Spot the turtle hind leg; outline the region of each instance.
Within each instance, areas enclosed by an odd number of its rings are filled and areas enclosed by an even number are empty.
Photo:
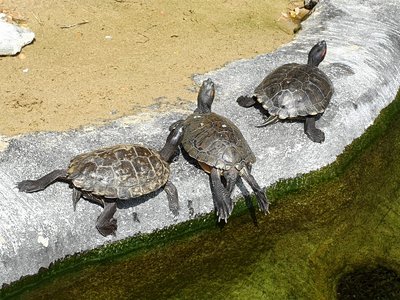
[[[251,96],[241,96],[235,101],[237,102],[239,106],[247,108],[253,106],[257,103],[256,98],[257,97]]]
[[[176,216],[179,214],[179,206],[178,193],[176,187],[169,181],[167,181],[166,185],[165,183],[164,191],[166,192],[168,200],[169,208],[175,217]]]
[[[325,140],[325,135],[323,131],[317,128],[316,128],[315,124],[316,120],[316,116],[308,116],[310,117],[306,117],[305,121],[304,130],[305,134],[314,142],[321,143]]]
[[[108,202],[104,200],[104,198],[95,195],[89,192],[84,192],[80,195],[84,198],[92,202],[103,206],[103,210],[97,219],[96,224],[96,228],[102,236],[106,236],[111,235],[115,235],[115,231],[117,230],[117,220],[113,217],[116,211],[117,207],[116,202]]]
[[[113,217],[116,211],[117,207],[117,206],[116,202],[104,202],[104,208],[102,212],[98,218],[97,219],[96,224],[96,228],[102,236],[115,235],[117,228],[117,220]]]
[[[25,180],[17,183],[17,186],[20,192],[25,192],[30,193],[39,191],[43,190],[48,186],[56,181],[61,180],[66,180],[67,175],[67,171],[63,169],[58,169],[60,170],[55,170],[40,178],[36,180]]]
[[[241,175],[249,185],[250,185],[254,192],[256,196],[260,210],[266,214],[269,213],[269,202],[265,194],[265,192],[258,184],[255,179],[252,175],[248,170],[247,167],[244,167]]]
[[[222,218],[226,222],[233,209],[233,205],[232,200],[229,193],[224,186],[221,180],[221,175],[219,170],[215,168],[212,168],[210,173],[211,189],[214,196],[214,201],[218,217],[219,222]]]

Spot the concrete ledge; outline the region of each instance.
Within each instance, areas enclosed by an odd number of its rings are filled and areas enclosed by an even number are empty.
[[[253,174],[262,185],[268,186],[281,178],[287,178],[319,168],[333,161],[351,141],[362,134],[383,108],[393,100],[400,84],[400,19],[392,17],[392,13],[400,8],[398,0],[380,1],[362,1],[326,0],[320,2],[314,14],[303,25],[303,29],[294,41],[274,53],[232,63],[221,69],[208,74],[196,76],[195,81],[199,83],[209,76],[217,83],[217,98],[213,107],[214,111],[228,117],[240,127],[258,159],[253,168]],[[105,126],[61,133],[48,132],[22,136],[11,140],[7,148],[0,156],[0,284],[15,281],[21,276],[37,272],[39,268],[66,255],[89,249],[142,232],[148,232],[193,218],[197,214],[213,211],[213,205],[207,175],[191,165],[181,157],[172,165],[172,180],[177,186],[180,198],[181,211],[177,219],[169,212],[165,193],[121,203],[116,215],[119,227],[116,237],[102,238],[93,225],[102,208],[85,201],[80,202],[75,213],[72,209],[71,191],[66,184],[56,183],[42,192],[31,194],[19,193],[14,187],[16,182],[28,178],[38,177],[56,168],[65,167],[70,158],[85,151],[119,143],[142,143],[157,148],[161,147],[167,134],[169,124],[185,115],[182,111],[175,111],[143,121],[142,116],[122,119]],[[317,125],[326,132],[326,141],[322,144],[312,143],[303,133],[303,125],[299,123],[280,123],[264,128],[253,127],[262,120],[258,110],[241,108],[234,102],[238,96],[251,92],[266,74],[279,65],[289,62],[305,62],[310,47],[322,38],[328,42],[328,53],[321,67],[332,80],[336,91],[326,112]],[[189,213],[188,202],[193,206],[194,216]],[[133,213],[137,213],[140,223],[135,222]]]

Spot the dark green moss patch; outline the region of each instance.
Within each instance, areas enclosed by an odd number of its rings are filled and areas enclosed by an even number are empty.
[[[394,271],[382,266],[377,266],[375,269],[368,266],[353,271],[353,272],[346,274],[340,279],[337,289],[338,300],[367,299],[395,300],[400,299],[400,275]]]
[[[67,258],[37,275],[29,277],[1,290],[0,298],[41,299],[280,299],[335,299],[344,274],[349,274],[361,266],[371,267],[384,266],[396,273],[400,274],[400,124],[397,119],[400,114],[400,93],[394,102],[382,112],[377,120],[362,137],[353,142],[337,160],[329,166],[294,179],[280,181],[268,190],[268,194],[273,203],[270,215],[266,216],[256,213],[250,214],[245,200],[238,203],[227,225],[221,228],[217,226],[213,214],[148,235],[138,236],[79,255]]]

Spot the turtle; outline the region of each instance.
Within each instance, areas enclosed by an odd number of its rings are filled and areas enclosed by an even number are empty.
[[[237,103],[243,107],[250,107],[259,102],[269,115],[259,127],[265,126],[286,119],[297,119],[304,120],[304,130],[306,135],[314,142],[321,143],[325,140],[325,136],[324,132],[316,128],[315,123],[318,118],[322,115],[327,107],[334,92],[333,84],[326,74],[317,67],[323,60],[327,51],[327,46],[325,41],[320,41],[309,51],[307,64],[290,63],[281,66],[274,70],[256,87],[252,96],[241,96],[237,99]]]
[[[251,186],[257,198],[259,207],[264,213],[268,213],[269,204],[264,191],[260,187],[251,173],[252,164],[256,163],[256,158],[238,127],[233,122],[226,118],[211,111],[211,106],[213,102],[215,94],[215,87],[212,79],[208,79],[203,82],[198,95],[197,103],[197,107],[194,112],[185,119],[171,125],[171,129],[178,124],[183,124],[184,132],[181,144],[186,153],[191,157],[196,160],[201,167],[205,172],[210,174],[210,184],[212,192],[214,196],[214,202],[218,218],[218,222],[222,220],[226,222],[233,209],[233,203],[231,198],[231,194],[238,178],[241,177]],[[223,176],[225,179],[225,185],[222,180]]]
[[[36,180],[25,180],[16,184],[19,191],[30,193],[40,191],[56,181],[61,181],[69,183],[73,190],[72,196],[74,212],[76,210],[76,206],[81,197],[85,199],[100,205],[104,208],[97,220],[96,227],[102,236],[115,235],[117,228],[117,220],[113,218],[117,205],[117,200],[126,200],[146,195],[163,187],[167,195],[170,211],[177,216],[179,212],[178,193],[176,188],[169,179],[170,173],[169,161],[177,150],[183,136],[183,126],[176,126],[168,135],[165,145],[160,151],[138,144],[121,144],[99,149],[78,155],[71,160],[67,169],[57,169]]]

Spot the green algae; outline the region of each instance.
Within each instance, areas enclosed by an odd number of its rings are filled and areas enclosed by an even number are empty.
[[[337,286],[343,277],[363,269],[386,268],[400,275],[400,125],[396,118],[400,112],[400,92],[396,98],[381,114],[372,126],[358,139],[354,141],[334,163],[317,171],[292,179],[280,181],[268,189],[268,194],[272,202],[271,214],[267,217],[255,212],[243,200],[238,203],[228,224],[222,228],[216,226],[214,215],[207,215],[186,223],[148,235],[138,236],[79,255],[66,258],[34,276],[28,277],[0,291],[0,298],[41,299],[275,299],[337,299]]]

